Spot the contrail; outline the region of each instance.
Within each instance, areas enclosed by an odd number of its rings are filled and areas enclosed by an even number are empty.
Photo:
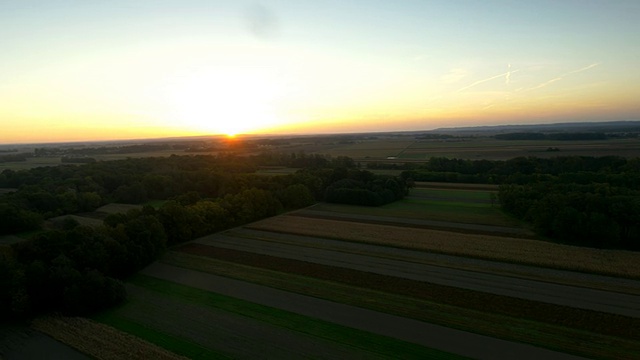
[[[564,76],[585,71],[600,65],[602,63],[600,62],[596,63],[594,63],[592,64],[577,70],[572,71],[565,74]]]
[[[536,86],[525,90],[525,91],[529,91],[538,89],[546,86],[563,79],[564,77],[565,76],[561,77],[555,78],[540,84]]]
[[[502,77],[509,76],[514,73],[518,72],[520,70],[513,70],[515,71],[510,71],[497,75],[493,76],[489,78],[477,81],[469,85],[459,89],[455,92],[460,92],[468,89],[478,85],[485,82],[496,79]]]
[[[538,85],[534,87],[524,90],[525,91],[529,91],[538,89],[549,85],[555,82],[559,81],[563,79],[567,76],[573,74],[579,73],[590,69],[600,65],[602,63],[598,62],[600,63],[594,63],[582,68],[568,72],[558,77],[545,82]]]
[[[507,84],[507,86],[510,82],[511,72],[511,65],[509,62],[508,66],[508,70],[505,77],[505,84]]]

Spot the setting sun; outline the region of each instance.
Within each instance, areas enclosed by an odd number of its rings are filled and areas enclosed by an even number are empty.
[[[196,72],[180,79],[167,90],[167,102],[170,109],[172,120],[178,122],[181,126],[190,130],[233,135],[246,132],[251,132],[273,126],[278,123],[273,104],[277,94],[277,86],[259,73],[255,71],[240,72],[229,69],[212,70]]]

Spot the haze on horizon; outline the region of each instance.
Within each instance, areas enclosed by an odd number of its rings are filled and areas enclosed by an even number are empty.
[[[270,1],[152,0],[124,1],[40,0],[0,1],[0,117],[2,125],[0,143],[75,141],[238,133],[323,133],[416,130],[458,126],[640,119],[640,41],[640,2],[634,0],[446,1]]]

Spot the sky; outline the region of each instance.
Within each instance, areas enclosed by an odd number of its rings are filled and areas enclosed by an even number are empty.
[[[440,127],[585,121],[640,120],[640,1],[634,0],[514,0],[382,1],[376,0],[324,1],[286,0],[273,1],[157,0],[0,0],[0,144],[146,138],[171,136],[252,133],[290,134],[427,130]]]

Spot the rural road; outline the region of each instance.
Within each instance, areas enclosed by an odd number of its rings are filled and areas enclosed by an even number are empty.
[[[397,277],[513,297],[572,307],[640,318],[640,296],[559,284],[467,270],[462,270],[449,267],[431,265],[418,261],[423,253],[409,250],[401,250],[403,255],[401,259],[392,258],[380,255],[384,252],[388,253],[390,249],[386,247],[350,243],[304,236],[287,235],[289,240],[297,240],[298,244],[276,242],[282,235],[262,231],[242,230],[236,233],[259,237],[275,236],[270,240],[232,236],[222,233],[196,240],[200,244],[279,257]],[[626,285],[640,287],[640,282],[629,280]],[[364,254],[357,250],[359,246],[370,250]],[[380,248],[378,257],[370,249]]]
[[[526,344],[516,343],[400,317],[302,295],[292,293],[246,282],[191,270],[156,262],[143,270],[141,273],[193,287],[284,310],[354,328],[418,344],[424,346],[478,359],[582,359],[576,356],[560,353]]]

